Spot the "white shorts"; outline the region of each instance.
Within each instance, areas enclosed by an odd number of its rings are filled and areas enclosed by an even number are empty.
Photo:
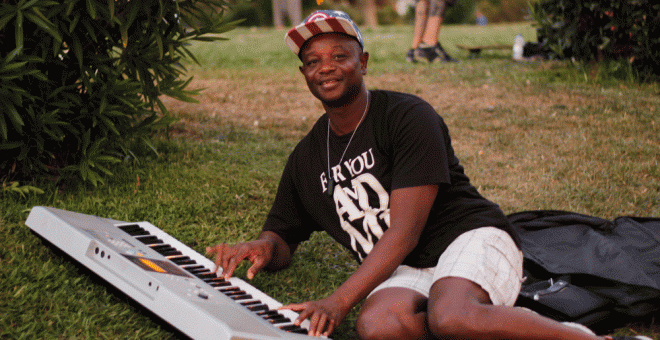
[[[436,267],[426,268],[416,268],[404,265],[399,266],[391,276],[373,290],[371,294],[382,289],[392,287],[399,287],[412,289],[428,297],[432,284],[441,278],[450,277],[458,277],[467,279],[477,284],[489,294],[491,302],[495,305],[505,305],[512,306],[517,299],[523,279],[522,272],[523,255],[509,234],[502,230],[494,227],[483,227],[466,232],[453,241],[445,251],[441,254]]]

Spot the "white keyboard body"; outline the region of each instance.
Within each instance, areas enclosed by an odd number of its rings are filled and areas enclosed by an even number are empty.
[[[305,334],[299,334],[305,329],[286,332],[279,327],[294,329],[292,322],[299,314],[288,310],[278,311],[280,320],[274,324],[256,313],[264,313],[267,305],[270,314],[283,305],[241,279],[231,277],[227,286],[215,287],[204,280],[171,261],[172,256],[164,256],[119,227],[141,228],[194,261],[196,266],[203,266],[212,273],[217,272],[213,262],[148,222],[125,222],[48,207],[35,206],[25,222],[28,227],[115,287],[183,333],[194,339],[237,340],[274,340],[279,339],[294,340],[316,339]],[[236,300],[219,290],[228,288],[245,291],[245,295]],[[250,311],[250,306],[262,306],[261,311]],[[300,327],[307,328],[307,319]]]

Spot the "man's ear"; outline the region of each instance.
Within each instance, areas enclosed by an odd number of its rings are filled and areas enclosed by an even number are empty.
[[[362,52],[359,59],[360,59],[361,64],[362,74],[365,75],[367,74],[367,66],[369,57],[369,53],[365,51],[366,52]]]

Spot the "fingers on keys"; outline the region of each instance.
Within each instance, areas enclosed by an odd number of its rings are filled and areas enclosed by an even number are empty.
[[[262,246],[256,241],[233,245],[221,244],[211,247],[207,247],[206,251],[210,255],[215,255],[214,261],[218,269],[222,268],[222,276],[226,279],[230,278],[240,263],[246,259],[252,262],[252,266],[248,269],[247,278],[252,279],[258,271],[268,264],[270,259],[269,254],[264,254],[269,250]]]
[[[207,254],[214,256],[214,262],[218,270],[222,268],[222,276],[226,279],[232,276],[234,271],[239,263],[247,257],[246,253],[242,255],[236,251],[235,246],[231,246],[226,244],[219,244],[214,246],[206,248]]]
[[[328,337],[334,330],[338,323],[335,319],[321,308],[318,308],[312,304],[305,302],[306,303],[292,304],[280,307],[279,309],[289,309],[300,313],[298,318],[294,322],[295,326],[300,326],[305,319],[309,319],[310,323],[308,328],[310,336],[319,336]]]
[[[255,258],[250,260],[253,262],[252,266],[248,269],[247,274],[247,278],[251,280],[253,279],[257,272],[267,265],[268,259],[264,256],[255,256]]]

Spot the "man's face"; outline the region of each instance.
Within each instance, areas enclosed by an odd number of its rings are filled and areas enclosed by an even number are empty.
[[[303,65],[299,68],[305,78],[310,90],[315,97],[322,101],[324,105],[332,106],[342,106],[354,100],[363,86],[363,76],[366,72],[368,53],[363,52],[359,44],[356,40],[341,34],[328,33],[319,35],[312,38],[307,42],[300,54]]]

